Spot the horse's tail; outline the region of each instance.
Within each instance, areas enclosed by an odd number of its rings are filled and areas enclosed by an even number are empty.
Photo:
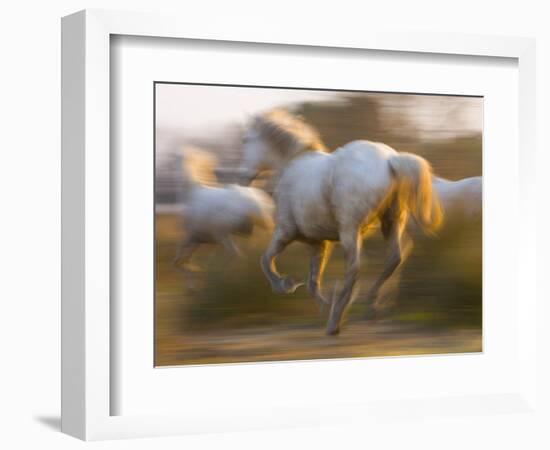
[[[402,152],[392,157],[389,161],[390,168],[397,183],[397,200],[400,208],[409,211],[417,222],[426,233],[433,234],[438,228],[442,221],[442,210],[437,194],[432,188],[432,172],[430,164],[424,159],[416,155]]]

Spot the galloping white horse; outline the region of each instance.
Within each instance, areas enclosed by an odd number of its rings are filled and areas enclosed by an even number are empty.
[[[399,153],[387,145],[366,141],[355,141],[347,144],[331,153],[327,153],[317,133],[299,119],[282,110],[274,110],[256,117],[244,136],[243,163],[241,172],[246,179],[252,179],[262,168],[273,167],[279,169],[280,175],[275,192],[276,209],[276,224],[271,241],[260,262],[274,292],[291,293],[300,285],[291,278],[281,276],[276,270],[275,259],[291,241],[299,240],[310,244],[312,250],[309,278],[307,284],[310,293],[319,304],[327,303],[320,290],[321,279],[333,241],[339,241],[344,249],[346,260],[346,270],[344,284],[337,298],[332,301],[327,328],[328,335],[339,333],[342,317],[352,299],[352,292],[357,280],[362,242],[367,230],[377,221],[381,222],[383,232],[391,247],[390,257],[384,269],[370,290],[369,295],[375,297],[379,289],[401,263],[406,250],[402,244],[402,237],[410,214],[427,233],[433,233],[440,224],[442,216],[438,198],[432,189],[432,176],[430,164],[420,157],[409,153]]]
[[[185,265],[199,245],[205,243],[222,244],[232,255],[241,253],[231,237],[237,234],[250,234],[255,226],[266,229],[272,229],[274,206],[271,197],[260,189],[235,185],[221,186],[217,185],[214,173],[216,159],[210,154],[195,147],[185,147],[181,152],[182,188],[181,197],[183,208],[184,235],[173,263],[178,268]]]
[[[264,170],[276,170],[276,175],[272,178],[277,179],[284,168],[294,157],[308,150],[327,151],[316,131],[296,117],[283,110],[274,110],[256,118],[244,136],[244,148],[243,161],[239,170],[243,182],[248,183]],[[438,196],[443,214],[443,220],[440,231],[452,231],[471,225],[480,226],[482,214],[482,177],[473,177],[454,181],[432,176],[432,189]],[[417,232],[419,227],[414,220],[409,220],[406,226],[408,233],[401,233],[400,258],[391,255],[384,273],[368,292],[366,298],[375,315],[379,306],[375,301],[379,290],[383,283],[391,274],[391,267],[396,265],[394,261],[404,262],[412,247],[412,240],[408,238],[408,234],[412,234],[416,240],[419,236]],[[331,240],[321,242],[320,246],[312,245],[311,271],[308,283],[308,290],[321,305],[326,302],[320,292],[320,283],[322,274],[332,247]],[[389,208],[381,217],[380,223],[383,234],[388,240],[392,235],[394,208]],[[281,291],[290,291],[301,285],[287,278],[287,288]]]

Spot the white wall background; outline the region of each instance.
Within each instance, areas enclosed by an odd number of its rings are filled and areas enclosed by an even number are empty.
[[[3,3],[0,13],[0,81],[0,177],[2,210],[0,240],[0,301],[3,308],[0,317],[1,366],[0,379],[0,447],[9,449],[42,447],[64,449],[80,448],[85,444],[59,433],[60,283],[59,257],[60,233],[60,17],[83,8],[180,11],[206,21],[211,14],[224,16],[238,26],[240,20],[276,21],[283,27],[299,27],[305,35],[310,27],[324,27],[330,34],[346,27],[369,28],[383,26],[413,30],[530,36],[538,38],[538,83],[539,201],[541,216],[539,227],[539,272],[542,280],[549,271],[543,257],[550,247],[542,230],[550,229],[547,197],[550,193],[544,167],[550,167],[548,128],[550,121],[550,17],[544,1],[457,0],[375,1],[366,0],[312,1],[280,0],[268,2],[239,0],[224,1],[112,0],[35,1],[21,0]],[[334,428],[289,430],[130,441],[91,443],[96,448],[191,448],[195,449],[234,448],[368,448],[372,437],[377,436],[375,448],[548,448],[548,441],[537,437],[536,429],[544,429],[542,424],[511,415],[454,420],[450,429],[446,419],[429,422],[408,422],[385,429]],[[550,350],[545,348],[538,351],[549,357],[541,360],[548,381]],[[541,286],[542,298],[550,300],[548,287]],[[540,330],[541,334],[548,340],[548,330]]]

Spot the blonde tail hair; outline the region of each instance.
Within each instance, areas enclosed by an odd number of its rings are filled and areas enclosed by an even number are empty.
[[[434,234],[441,224],[443,217],[441,206],[437,193],[432,190],[432,172],[430,164],[424,159],[416,155],[403,152],[394,156],[388,161],[397,184],[397,198],[400,209],[408,210],[426,234]]]

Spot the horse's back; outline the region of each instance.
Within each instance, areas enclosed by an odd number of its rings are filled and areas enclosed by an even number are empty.
[[[331,196],[336,215],[340,217],[340,221],[348,220],[352,222],[366,221],[368,215],[375,212],[387,195],[393,183],[388,160],[397,154],[395,150],[384,144],[367,141],[353,141],[337,149],[333,154],[335,158],[333,176],[333,184]]]
[[[384,144],[363,140],[349,142],[332,153],[335,159],[335,174],[337,182],[342,182],[346,180],[360,180],[371,184],[377,186],[381,183],[387,182],[389,171],[388,160],[398,154],[394,149]]]
[[[463,179],[455,181],[451,181],[439,178],[434,179],[434,188],[438,195],[445,215],[448,221],[456,221],[460,219],[468,221],[476,221],[481,219],[482,209],[482,177],[478,176]]]
[[[254,222],[258,218],[265,217],[266,221],[272,215],[273,203],[268,195],[255,188],[231,185],[227,187],[200,187],[194,190],[185,209],[185,222],[202,234],[215,236],[221,233],[230,233]]]
[[[386,144],[367,140],[356,140],[347,143],[344,145],[336,149],[332,154],[340,154],[345,155],[346,158],[359,158],[365,161],[375,162],[381,160],[386,160],[397,154],[396,150]]]

